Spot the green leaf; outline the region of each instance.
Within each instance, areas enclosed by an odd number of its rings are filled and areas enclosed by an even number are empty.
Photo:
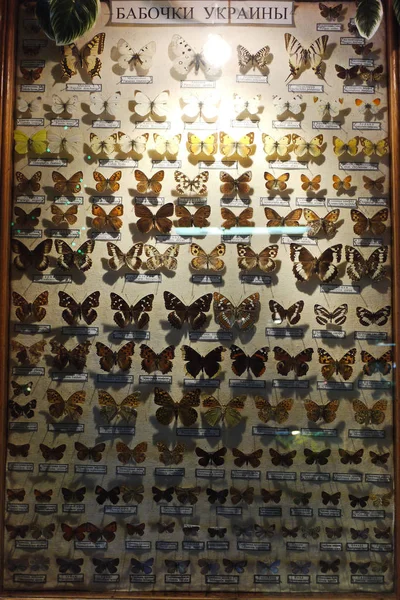
[[[393,0],[393,9],[398,22],[400,25],[400,0]]]
[[[50,0],[37,0],[36,9],[36,15],[40,26],[48,38],[49,37],[51,40],[55,40],[54,32],[51,25],[50,16]]]
[[[57,45],[66,45],[83,36],[86,32],[92,28],[97,18],[99,11],[99,0],[49,0],[50,4],[50,21]]]
[[[357,8],[355,19],[355,23],[359,31],[361,36],[365,37],[367,40],[373,37],[381,22],[383,17],[383,8],[381,0],[361,0]]]

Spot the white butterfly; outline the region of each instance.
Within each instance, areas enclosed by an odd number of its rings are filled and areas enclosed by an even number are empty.
[[[251,115],[256,115],[260,108],[261,95],[259,94],[248,100],[245,100],[239,95],[235,93],[233,94],[234,100],[234,109],[236,114],[238,115],[245,112],[249,113]]]
[[[72,129],[64,129],[62,127],[60,131],[49,130],[47,137],[48,143],[48,149],[51,153],[56,154],[66,153],[72,155],[78,154],[82,149],[82,137],[80,133],[75,131]]]
[[[273,99],[273,103],[276,109],[277,115],[280,115],[286,112],[290,112],[294,115],[299,115],[302,111],[302,103],[298,101],[302,99],[299,96],[290,98],[289,100],[284,100],[280,97],[274,96]]]
[[[167,114],[167,105],[169,97],[169,91],[165,90],[158,95],[152,100],[145,94],[142,92],[137,90],[135,93],[135,113],[142,117],[153,114],[159,117],[165,117]]]
[[[69,97],[65,100],[64,100],[59,96],[57,94],[53,94],[52,99],[52,110],[54,114],[61,114],[65,112],[73,116],[78,107],[78,96],[76,95]]]
[[[149,136],[149,134],[147,133],[142,134],[134,138],[132,138],[128,135],[122,132],[118,132],[119,145],[122,152],[125,153],[133,152],[134,154],[141,155],[146,151],[146,147]]]
[[[20,113],[30,112],[31,113],[39,112],[42,106],[41,97],[38,97],[28,101],[21,97],[17,98],[17,108]]]
[[[123,39],[120,39],[117,44],[117,47],[120,54],[118,61],[119,66],[123,69],[126,69],[131,66],[134,66],[137,70],[148,71],[152,64],[152,59],[156,51],[156,43],[152,41],[145,45],[140,50],[136,51]]]
[[[110,115],[115,116],[119,108],[119,105],[121,93],[122,92],[118,91],[105,99],[100,93],[96,92],[90,94],[90,102],[91,100],[90,110],[93,114],[98,115],[106,111]]]
[[[314,96],[314,103],[318,103],[317,108],[318,112],[323,116],[326,115],[327,117],[334,116],[338,115],[342,107],[343,101],[343,97],[336,100],[328,101]]]
[[[173,62],[173,68],[178,74],[186,76],[193,67],[196,75],[197,74],[201,68],[205,75],[213,77],[217,76],[220,72],[220,68],[214,67],[207,62],[202,51],[198,53],[179,35],[175,34],[172,39],[170,46],[171,52],[175,58]]]
[[[105,153],[105,154],[109,155],[115,152],[115,148],[117,141],[117,134],[115,133],[108,136],[103,140],[99,138],[97,134],[91,133],[90,136],[90,146],[92,150],[95,154]]]
[[[212,120],[218,116],[218,110],[217,105],[220,101],[220,96],[216,93],[211,93],[203,98],[192,92],[188,92],[182,95],[182,101],[185,105],[183,109],[183,114],[190,119],[195,119],[199,116],[207,120]]]
[[[178,154],[181,140],[181,134],[176,135],[168,139],[154,132],[153,137],[155,144],[154,148],[156,152],[160,155],[174,155]]]

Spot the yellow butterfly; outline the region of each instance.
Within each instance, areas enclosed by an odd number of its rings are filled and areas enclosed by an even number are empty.
[[[301,157],[307,154],[307,153],[314,157],[320,156],[322,152],[321,149],[324,139],[322,133],[314,137],[308,142],[302,137],[296,134],[292,134],[292,141],[294,144],[294,151],[296,155]]]
[[[381,157],[385,155],[389,152],[389,142],[387,137],[375,143],[368,139],[360,136],[360,141],[363,153],[367,156],[372,156],[370,155],[375,154]]]
[[[254,132],[251,132],[244,135],[236,142],[230,135],[220,131],[220,150],[222,154],[226,157],[230,157],[236,154],[242,157],[247,157],[251,154],[253,149],[252,145],[254,141]]]
[[[202,153],[208,156],[214,155],[217,151],[217,133],[213,133],[208,136],[202,141],[197,135],[192,133],[188,133],[188,148],[191,154],[198,155]]]
[[[85,68],[92,79],[97,76],[100,77],[102,63],[99,56],[104,51],[105,37],[105,33],[99,33],[92,38],[87,44],[80,49],[73,43],[62,47],[61,53],[62,55],[61,64],[62,78],[69,79],[78,73],[78,65]]]
[[[333,146],[334,152],[337,156],[341,156],[346,153],[352,156],[356,156],[358,152],[359,136],[352,138],[346,142],[342,140],[336,136],[333,136]]]
[[[90,146],[92,150],[95,154],[99,154],[103,152],[108,155],[112,154],[115,150],[115,147],[117,143],[117,134],[115,133],[110,135],[103,140],[98,137],[97,134],[91,133],[90,136]]]
[[[292,138],[291,134],[286,135],[278,140],[276,140],[268,134],[262,133],[262,139],[264,146],[264,151],[267,156],[271,156],[276,154],[279,156],[284,156],[288,153],[288,149],[291,143]]]
[[[29,152],[33,152],[36,154],[42,154],[46,152],[47,146],[47,131],[43,129],[29,136],[20,130],[14,130],[15,151],[19,154],[26,154]]]

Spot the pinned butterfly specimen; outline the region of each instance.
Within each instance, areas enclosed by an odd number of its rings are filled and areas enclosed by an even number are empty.
[[[24,559],[20,558],[22,559],[8,559],[7,562],[7,568],[11,573],[24,572],[28,570],[29,564],[28,559]]]
[[[234,227],[254,227],[254,222],[250,220],[253,216],[253,208],[249,207],[245,209],[237,215],[232,211],[226,207],[221,207],[221,215],[224,220],[221,226],[224,229],[230,229]]]
[[[50,447],[44,444],[38,444],[43,457],[46,461],[51,460],[59,461],[63,458],[66,447],[65,443],[55,447]]]
[[[75,442],[74,447],[77,452],[77,456],[78,460],[92,460],[95,462],[99,462],[102,458],[102,454],[105,449],[105,443],[100,443],[92,447],[88,447],[84,444],[80,442]]]
[[[175,157],[178,153],[182,135],[178,134],[168,139],[158,134],[154,133],[153,135],[154,143],[154,150],[158,155],[163,156],[165,155]]]
[[[211,207],[208,205],[201,206],[192,213],[185,206],[179,205],[175,205],[175,214],[179,218],[175,225],[178,227],[196,227],[200,228],[207,227],[210,225],[209,221],[207,220],[211,213]]]
[[[198,487],[181,488],[183,487],[175,487],[175,491],[177,499],[181,504],[188,504],[192,505],[196,504],[198,500],[198,496],[201,492],[201,488],[197,486]]]
[[[382,192],[384,191],[384,183],[387,177],[383,176],[379,177],[374,180],[369,177],[364,175],[363,178],[364,184],[364,188],[369,191],[373,191]]]
[[[185,41],[184,38],[177,34],[174,34],[170,45],[170,49],[174,57],[173,64],[173,68],[180,76],[187,76],[189,72],[193,69],[195,74],[197,75],[201,69],[206,77],[216,77],[220,71],[220,67],[214,67],[205,56],[203,50],[199,53]]]
[[[257,268],[262,271],[267,273],[275,271],[277,266],[275,260],[279,249],[277,245],[273,245],[265,247],[258,255],[248,244],[237,244],[238,264],[239,268],[246,271],[250,271]]]
[[[330,401],[324,405],[320,405],[313,401],[309,400],[304,403],[304,406],[307,414],[307,418],[313,422],[317,423],[320,419],[326,423],[332,423],[336,418],[336,413],[338,409],[339,405],[339,400],[335,399]]]
[[[276,406],[272,406],[268,400],[259,396],[255,396],[255,405],[258,410],[258,416],[261,421],[265,423],[272,420],[280,424],[285,422],[288,420],[290,411],[292,408],[294,403],[293,399],[288,398],[282,400],[278,402]]]
[[[332,561],[321,560],[319,561],[320,569],[322,573],[330,573],[328,572],[337,573],[339,570],[341,560],[338,558]]]
[[[262,95],[258,94],[249,99],[245,99],[236,93],[233,93],[233,105],[235,113],[238,116],[247,113],[252,117],[258,114],[261,107],[261,96]]]
[[[48,305],[48,291],[45,291],[39,294],[32,302],[28,302],[25,298],[13,290],[12,295],[12,302],[13,306],[17,307],[15,313],[16,316],[20,322],[25,322],[32,317],[34,321],[42,321],[46,315],[46,310],[42,307]]]
[[[55,523],[51,523],[43,527],[36,524],[32,524],[30,528],[32,538],[37,540],[40,539],[44,539],[48,540],[53,538],[54,533],[55,529]]]
[[[103,139],[102,139],[96,134],[92,132],[90,135],[90,147],[94,154],[105,154],[108,156],[116,151],[116,146],[118,139],[118,137],[116,133],[110,135]]]
[[[276,504],[280,503],[283,490],[279,489],[277,490],[273,490],[261,489],[261,496],[264,503],[274,502]]]
[[[220,271],[224,269],[225,265],[224,261],[220,257],[225,255],[225,251],[226,247],[224,243],[219,244],[209,253],[205,252],[198,244],[192,243],[190,246],[190,251],[193,257],[190,263],[191,267],[196,270],[203,270]]]
[[[47,342],[43,340],[36,342],[29,346],[27,346],[17,341],[18,340],[11,339],[11,343],[10,341],[12,351],[16,353],[16,358],[18,362],[22,365],[36,365],[41,359]]]
[[[152,60],[156,50],[156,42],[152,41],[148,43],[138,50],[133,49],[128,42],[121,38],[116,45],[119,53],[118,64],[121,69],[136,68],[137,71],[148,71],[152,65]]]
[[[308,64],[319,78],[322,76],[322,72],[323,64],[322,60],[325,54],[329,38],[328,35],[324,35],[318,38],[306,49],[291,33],[285,33],[285,44],[286,50],[289,55],[289,65],[290,73],[286,81],[291,77],[296,77],[300,71],[308,67]]]
[[[84,563],[84,558],[72,559],[60,558],[56,558],[56,562],[59,568],[59,573],[63,574],[69,572],[75,575],[81,572],[81,568]]]
[[[371,463],[375,465],[376,466],[381,467],[387,464],[388,459],[390,456],[390,452],[378,454],[373,451],[369,451],[369,454],[371,458]]]
[[[376,373],[383,375],[388,375],[391,370],[391,364],[393,360],[392,351],[390,350],[386,352],[378,358],[376,358],[366,351],[362,349],[361,354],[361,359],[364,364],[363,369],[364,375],[371,376]]]
[[[17,110],[21,113],[28,113],[32,114],[41,111],[42,107],[42,101],[41,103],[42,98],[39,96],[30,100],[20,97],[17,98]]]
[[[181,346],[183,360],[186,361],[185,368],[185,373],[190,375],[195,378],[201,373],[202,375],[206,374],[210,378],[214,377],[219,374],[221,367],[218,363],[223,360],[223,353],[227,350],[222,346],[218,346],[203,356],[191,347],[186,345]]]
[[[52,215],[52,221],[56,226],[66,223],[69,225],[75,224],[77,220],[78,206],[74,205],[69,206],[65,212],[56,204],[52,204],[50,208]]]
[[[223,465],[225,461],[224,456],[226,455],[227,449],[226,447],[219,448],[219,449],[213,452],[208,452],[198,447],[196,447],[195,451],[197,456],[199,457],[198,464],[203,467],[207,467],[209,464],[212,465],[219,466]]]
[[[300,321],[302,312],[304,307],[304,301],[302,300],[296,302],[290,306],[286,309],[280,304],[274,300],[269,300],[269,308],[271,312],[272,320],[274,324],[281,324],[286,319],[290,325],[295,325]]]
[[[38,402],[34,399],[22,405],[17,402],[13,400],[8,400],[8,405],[11,417],[15,419],[22,417],[30,419],[34,417],[34,410]]]
[[[245,569],[247,565],[247,560],[232,561],[232,560],[224,558],[223,563],[225,567],[225,571],[226,573],[230,573],[234,572],[240,574],[244,573]]]
[[[89,108],[91,112],[96,115],[100,115],[104,112],[112,116],[117,116],[120,106],[121,91],[117,91],[111,95],[106,99],[101,93],[97,92],[90,93],[90,103]]]
[[[389,560],[379,562],[375,561],[371,561],[370,568],[371,566],[371,571],[374,573],[384,573],[388,570],[389,566]]]
[[[19,384],[16,382],[12,380],[11,385],[13,389],[13,394],[14,396],[18,396],[22,394],[26,396],[30,395],[32,391],[33,387],[33,381],[23,384]]]
[[[320,530],[321,528],[319,526],[310,528],[306,528],[305,526],[301,527],[302,537],[306,539],[310,538],[314,539],[314,540],[319,538],[320,534]]]
[[[121,371],[128,371],[132,364],[132,358],[134,351],[135,343],[131,341],[121,346],[116,352],[106,345],[100,342],[96,342],[96,353],[100,358],[100,368],[109,373],[114,366],[118,366]]]
[[[141,483],[140,485],[134,487],[130,487],[123,485],[121,488],[122,498],[124,502],[128,504],[133,501],[138,504],[141,504],[144,498],[144,487]]]
[[[254,500],[254,487],[248,487],[241,490],[231,486],[229,490],[231,497],[232,504],[235,505],[240,502],[244,502],[248,505],[252,504]]]
[[[11,248],[14,253],[18,255],[13,260],[14,265],[18,270],[23,271],[32,267],[39,271],[45,271],[49,265],[49,259],[48,255],[52,251],[53,239],[46,239],[38,244],[37,244],[35,248],[31,249],[17,239],[11,239]]]
[[[333,183],[333,188],[339,192],[343,192],[348,191],[351,187],[352,175],[346,176],[342,179],[338,176],[334,174],[332,177]]]
[[[95,567],[95,573],[110,573],[112,574],[117,573],[120,560],[119,558],[110,558],[102,559],[94,557],[93,556],[92,561]]]
[[[54,340],[50,340],[51,352],[55,355],[53,362],[54,367],[63,370],[68,364],[80,371],[86,366],[86,358],[89,353],[91,342],[89,341],[84,342],[77,345],[71,350],[69,350],[63,345]]]
[[[205,323],[207,318],[205,313],[209,311],[213,297],[211,293],[201,296],[190,304],[188,305],[183,304],[181,300],[171,292],[164,291],[164,302],[166,310],[171,310],[167,317],[171,325],[177,329],[181,329],[185,322],[187,322],[193,330],[199,330]]]
[[[135,558],[131,558],[131,563],[130,572],[135,574],[142,573],[145,575],[149,575],[153,570],[154,558],[150,558],[144,561],[139,561],[139,560]]]
[[[182,96],[181,100],[184,105],[183,110],[183,115],[189,119],[194,121],[199,117],[207,121],[213,121],[218,115],[218,105],[220,101],[220,96],[216,93],[212,92],[204,97],[201,97],[197,94],[193,92],[185,92]]]
[[[77,95],[70,96],[65,100],[58,95],[53,93],[52,98],[52,104],[51,109],[54,114],[59,115],[66,113],[72,116],[75,114],[78,108],[78,100],[79,100]]]
[[[174,531],[175,526],[175,522],[171,522],[166,524],[164,523],[159,522],[158,524],[157,522],[157,529],[158,533],[162,534],[165,533],[173,533]],[[158,488],[154,488],[160,492],[162,492],[162,490],[158,490]],[[168,488],[168,490],[172,489],[173,491],[173,488]],[[154,492],[154,490],[153,489],[153,494]],[[172,500],[172,495],[171,498]]]
[[[30,566],[30,570],[33,572],[44,571],[48,571],[50,566],[50,559],[49,557],[41,556],[33,556],[29,561]]]
[[[352,453],[351,453],[347,451],[342,448],[339,448],[338,451],[340,458],[341,456],[340,461],[341,463],[346,465],[348,464],[352,465],[353,464],[357,465],[361,463],[364,452],[364,449],[362,448]]]
[[[171,502],[173,498],[173,495],[175,491],[175,487],[170,487],[163,490],[153,485],[152,490],[153,498],[154,502],[158,503],[161,501]]]
[[[297,450],[293,450],[289,452],[284,454],[280,454],[279,452],[272,448],[270,448],[269,451],[271,457],[271,461],[274,466],[278,466],[289,467],[293,464],[293,460],[297,454]]]
[[[280,559],[276,560],[271,563],[266,563],[262,561],[258,560],[257,561],[257,567],[260,572],[260,573],[265,574],[271,573],[271,574],[275,575],[279,573],[279,568],[281,563]]]
[[[105,42],[105,33],[99,33],[80,49],[73,43],[62,47],[61,51],[62,55],[61,64],[62,78],[69,79],[78,73],[78,65],[82,71],[84,68],[91,79],[100,75],[102,63],[99,57],[103,53]]]
[[[111,269],[116,270],[125,267],[133,271],[137,270],[141,267],[142,263],[141,257],[143,249],[143,242],[137,242],[125,253],[115,244],[111,242],[107,242],[107,254],[111,257],[108,262]]]
[[[360,113],[369,113],[373,115],[377,114],[382,108],[381,105],[381,101],[378,97],[370,101],[365,101],[361,99],[357,98],[355,100],[355,104],[358,108]]]
[[[17,538],[18,537],[25,538],[29,530],[29,525],[24,525],[14,526],[10,524],[6,524],[6,528],[9,534],[9,540],[13,540]]]
[[[121,402],[117,403],[111,394],[104,390],[98,390],[98,399],[100,407],[100,411],[101,417],[105,419],[109,423],[119,416],[124,421],[129,422],[137,417],[137,413],[135,409],[139,406],[140,402],[139,400],[140,392],[135,392],[125,397]]]
[[[333,136],[332,140],[333,142],[333,149],[336,156],[340,157],[345,154],[347,154],[353,157],[358,154],[358,148],[360,137],[356,136],[352,138],[347,141],[342,140],[336,136]]]
[[[7,500],[11,502],[17,501],[22,503],[25,497],[26,493],[25,489],[7,489]]]
[[[240,330],[245,331],[253,327],[258,317],[260,306],[259,293],[252,294],[243,300],[236,306],[227,298],[218,292],[214,292],[214,309],[216,321],[223,330],[230,330],[235,326]],[[243,259],[248,264],[247,259]],[[255,255],[258,261],[258,255]]]
[[[214,562],[203,558],[198,560],[198,564],[200,568],[200,573],[203,575],[210,575],[212,576],[217,574],[220,568],[220,564],[218,562]]]
[[[341,110],[344,99],[343,98],[339,98],[336,100],[331,101],[327,101],[321,98],[314,97],[314,103],[318,103],[317,108],[318,112],[321,114],[322,118],[328,118],[333,117],[339,114],[340,110]]]
[[[237,524],[233,524],[232,529],[233,533],[235,534],[237,538],[244,537],[252,537],[252,536],[254,532],[253,527],[250,525],[246,526],[242,526]]]
[[[386,276],[386,270],[383,264],[387,261],[388,255],[388,246],[381,246],[374,250],[366,260],[357,249],[351,246],[345,246],[345,252],[346,260],[348,261],[347,270],[347,274],[352,281],[359,281],[364,277],[368,277],[373,281],[379,281]]]
[[[314,308],[314,312],[316,316],[316,320],[319,324],[324,325],[330,324],[341,325],[347,320],[348,304],[343,304],[338,306],[331,312],[327,309],[321,305],[315,303]]]
[[[354,508],[358,506],[362,507],[360,508],[365,508],[368,502],[369,498],[369,496],[359,497],[357,497],[351,494],[348,495],[350,501],[350,505]]]
[[[69,129],[61,129],[60,132],[56,131],[49,131],[47,136],[48,142],[48,152],[55,154],[61,154],[65,153],[74,156],[81,150],[82,138],[81,134]]]
[[[297,157],[303,157],[308,154],[315,158],[320,156],[322,152],[322,147],[324,140],[322,133],[314,137],[308,142],[302,137],[296,134],[292,134],[292,141],[294,145],[293,149]]]
[[[366,138],[360,137],[361,150],[365,156],[370,156],[374,154],[380,157],[385,156],[389,151],[389,142],[387,137],[382,139],[377,142],[373,142]]]
[[[326,214],[324,217],[319,217],[315,212],[308,208],[304,208],[304,216],[307,222],[308,230],[308,235],[311,237],[316,237],[321,230],[328,236],[331,236],[335,234],[337,229],[337,222],[339,218],[340,214],[340,209],[335,209]]]
[[[142,442],[138,444],[132,449],[127,446],[124,442],[117,442],[116,446],[117,456],[118,459],[121,463],[126,464],[131,461],[135,462],[137,464],[144,462],[146,459],[146,454],[148,445],[147,442]]]
[[[236,141],[228,134],[224,132],[220,132],[219,138],[220,142],[220,152],[227,158],[231,157],[236,155],[243,158],[247,158],[253,153],[254,149],[253,145],[254,139],[254,132],[250,132],[244,135],[237,141]]]
[[[103,539],[107,542],[112,542],[115,538],[115,533],[117,530],[117,522],[113,521],[101,528],[100,528],[89,522],[87,524],[87,530],[89,534],[88,536],[89,540],[95,543]]]
[[[78,503],[83,501],[85,497],[86,491],[86,487],[82,487],[75,490],[71,490],[67,488],[62,487],[61,489],[64,500],[68,503]]]
[[[287,182],[290,177],[290,173],[284,173],[276,177],[269,172],[264,172],[264,179],[266,180],[265,187],[269,190],[277,190],[280,192],[284,191],[287,187]]]
[[[145,531],[145,523],[134,524],[132,523],[127,523],[126,526],[127,531],[128,535],[138,535],[141,537],[144,535]]]
[[[363,401],[357,399],[352,402],[354,413],[354,418],[356,422],[365,425],[378,425],[384,422],[385,418],[385,413],[388,404],[386,400],[380,400],[374,403],[370,409]]]
[[[63,175],[54,170],[52,173],[52,177],[54,184],[54,188],[57,193],[62,195],[69,194],[75,194],[81,191],[82,187],[81,184],[83,180],[83,172],[79,171],[75,173],[68,179]]]
[[[147,261],[143,262],[143,266],[148,270],[152,271],[159,270],[163,268],[171,271],[175,271],[178,265],[177,258],[179,251],[179,245],[175,244],[170,246],[161,254],[157,248],[151,245],[145,245],[144,248],[145,253],[148,258]]]
[[[53,418],[58,419],[64,416],[76,421],[83,415],[83,408],[79,405],[85,403],[86,391],[78,391],[70,395],[68,399],[64,400],[64,399],[59,392],[53,389],[47,389],[47,399],[50,405],[49,408],[49,413]]]
[[[233,448],[232,451],[233,456],[235,457],[234,464],[240,468],[245,465],[248,466],[249,464],[252,468],[256,468],[262,464],[260,460],[263,454],[263,450],[261,449],[256,450],[248,454],[243,453],[242,451],[237,448]]]
[[[147,206],[140,204],[135,204],[135,215],[139,218],[135,225],[142,234],[148,234],[152,229],[156,229],[160,234],[166,234],[170,232],[173,224],[170,218],[173,214],[174,210],[174,204],[171,202],[160,207],[154,215]]]
[[[342,535],[343,529],[343,527],[339,526],[337,527],[325,527],[325,531],[328,538],[329,539],[340,539]]]
[[[370,69],[364,65],[359,68],[359,74],[364,83],[368,83],[372,84],[381,80],[384,72],[383,65],[380,65],[372,69]]]
[[[357,562],[350,562],[349,564],[351,573],[353,574],[358,573],[365,575],[367,574],[371,563],[369,562],[355,563]]]
[[[265,153],[267,157],[277,156],[282,157],[287,156],[289,148],[291,145],[292,137],[290,133],[282,137],[278,140],[276,140],[268,134],[264,133],[262,134],[263,148]]]
[[[302,99],[302,95],[297,95],[288,100],[278,96],[274,94],[273,99],[273,103],[276,109],[276,112],[278,116],[286,113],[290,113],[296,116],[300,114],[303,110],[302,103],[298,101]]]
[[[35,172],[29,179],[21,172],[17,171],[16,174],[16,178],[19,184],[16,186],[18,193],[26,193],[30,191],[34,193],[40,190],[40,183],[42,176],[42,172],[40,171]]]
[[[285,216],[281,216],[273,209],[266,207],[264,209],[265,215],[268,220],[267,223],[267,227],[295,227],[299,226],[299,220],[302,214],[302,209],[296,209],[290,212]]]
[[[251,371],[255,377],[259,377],[264,374],[266,368],[265,365],[268,359],[269,347],[263,347],[251,355],[247,355],[242,349],[235,345],[231,345],[230,348],[231,352],[230,357],[233,361],[231,366],[232,370],[236,375],[241,376],[246,370],[249,375],[250,371]]]
[[[276,366],[277,368],[277,372],[281,375],[287,376],[292,370],[297,377],[305,376],[309,370],[309,366],[307,363],[311,362],[313,353],[314,352],[313,348],[306,348],[296,355],[292,356],[281,347],[275,346],[273,350],[274,352],[274,358],[278,361]]]
[[[187,573],[187,571],[190,566],[190,560],[170,560],[166,559],[164,562],[165,564],[167,573],[177,573],[181,575]]]
[[[359,75],[360,68],[358,65],[352,66],[348,68],[342,66],[338,64],[335,64],[336,73],[338,78],[345,81],[356,79]]]
[[[191,155],[197,156],[203,154],[209,157],[213,155],[217,152],[218,146],[217,142],[218,140],[218,134],[216,133],[209,134],[204,140],[201,140],[196,134],[192,133],[188,133],[188,139],[187,146],[189,151]]]
[[[167,466],[180,464],[183,460],[184,452],[186,448],[184,444],[178,443],[170,450],[165,442],[157,442],[156,445],[159,452],[159,459],[163,464]],[[196,447],[196,455],[198,453]]]
[[[189,524],[185,524],[182,526],[182,530],[185,536],[196,536],[198,533],[200,529],[200,527],[199,525]]]
[[[331,378],[335,375],[341,375],[346,382],[349,379],[353,373],[353,369],[351,365],[355,364],[355,359],[357,351],[355,347],[346,352],[341,359],[337,360],[332,357],[327,351],[321,348],[318,348],[319,363],[322,364],[321,371],[322,376],[327,380]]]
[[[146,150],[147,142],[149,137],[149,133],[144,133],[132,138],[128,135],[122,132],[118,132],[118,140],[120,149],[124,154],[132,153],[137,156],[141,157]]]
[[[321,491],[321,498],[324,505],[333,504],[331,505],[337,506],[339,503],[341,496],[341,492],[337,492],[332,494],[330,494],[324,491]]]
[[[92,204],[92,214],[95,216],[92,220],[92,227],[98,230],[102,230],[106,228],[110,228],[115,231],[119,231],[122,227],[123,223],[120,217],[124,214],[123,205],[119,204],[113,207],[107,215],[106,211],[100,205],[96,204]]]
[[[341,259],[342,244],[338,244],[326,249],[319,258],[314,258],[308,249],[293,242],[290,246],[290,257],[293,263],[293,272],[296,278],[301,282],[310,280],[314,274],[322,281],[327,283],[334,280],[338,274],[338,269],[333,263],[339,263]]]
[[[227,531],[227,529],[226,528],[218,527],[208,527],[208,532],[211,538],[217,537],[222,538],[224,537]],[[214,492],[214,490],[207,489],[207,494],[210,492]],[[225,491],[228,493],[228,490]]]
[[[380,539],[390,539],[391,537],[391,527],[389,526],[382,529],[377,527],[374,527],[375,538]]]
[[[174,171],[174,178],[177,183],[176,188],[175,188],[179,195],[190,195],[194,193],[201,196],[207,193],[207,186],[205,185],[208,181],[209,177],[209,172],[207,171],[200,172],[198,175],[191,179],[182,172],[180,171]]]
[[[255,54],[251,54],[246,48],[239,44],[237,48],[238,54],[238,59],[239,69],[247,71],[252,67],[254,71],[257,68],[262,72],[266,70],[269,62],[270,57],[270,50],[269,46],[265,46],[258,50]]]
[[[229,173],[222,171],[220,174],[220,181],[223,182],[220,188],[221,193],[225,196],[245,196],[249,195],[251,191],[251,187],[249,184],[252,178],[252,174],[250,170],[243,173],[237,178],[232,177]]]
[[[143,118],[145,117],[160,118],[165,118],[167,114],[167,106],[169,98],[169,91],[165,90],[158,94],[154,99],[150,99],[144,92],[136,90],[134,97],[135,104],[134,111],[137,115]]]
[[[290,561],[291,574],[292,573],[296,575],[300,574],[301,575],[306,575],[309,573],[311,565],[311,561],[302,562]]]
[[[175,346],[171,345],[167,347],[159,353],[157,353],[145,344],[141,344],[140,349],[140,355],[142,359],[141,364],[143,370],[149,374],[156,371],[161,371],[161,373],[165,374],[171,371],[173,366],[172,361],[175,356]]]
[[[14,130],[15,152],[18,154],[23,155],[28,153],[41,154],[45,153],[47,148],[47,130],[43,129],[36,132],[30,136],[19,130]]]
[[[305,458],[305,462],[309,465],[317,464],[318,465],[326,465],[331,454],[331,450],[330,448],[317,452],[307,448],[305,448],[304,451]]]
[[[322,3],[319,3],[319,7],[321,16],[325,19],[329,21],[333,21],[338,19],[340,16],[343,6],[343,4],[339,4],[334,6],[328,6]]]
[[[185,427],[189,427],[195,423],[198,417],[198,414],[194,407],[198,407],[200,404],[200,389],[194,389],[184,393],[180,401],[176,402],[174,401],[168,392],[159,388],[154,388],[154,402],[159,407],[156,412],[156,419],[163,425],[168,425],[174,421],[180,420]]]
[[[299,527],[295,527],[291,529],[288,528],[284,526],[282,526],[282,530],[281,531],[283,538],[289,537],[294,538],[296,538],[298,535]]]
[[[97,319],[97,312],[95,308],[99,307],[99,302],[100,292],[96,291],[88,295],[82,302],[78,302],[71,296],[65,292],[59,290],[58,294],[59,298],[59,306],[65,308],[62,312],[62,317],[67,324],[71,326],[77,324],[82,318],[89,326]]]
[[[122,175],[122,171],[117,171],[112,174],[108,179],[103,174],[98,171],[93,171],[93,179],[97,182],[95,187],[98,192],[103,193],[107,188],[113,193],[120,189],[120,184],[118,183],[121,179]]]
[[[212,396],[207,397],[203,401],[203,408],[209,409],[204,413],[204,417],[211,426],[217,425],[220,421],[229,427],[233,427],[238,425],[242,419],[241,411],[244,409],[246,399],[245,395],[232,398],[228,402],[223,404],[219,400]]]
[[[358,235],[362,235],[368,231],[377,236],[382,234],[386,231],[386,226],[384,222],[388,220],[389,213],[388,209],[384,208],[376,212],[372,217],[368,218],[360,211],[355,209],[351,209],[351,218],[354,223],[353,231]]]
[[[319,190],[320,188],[321,177],[322,176],[318,175],[311,179],[306,176],[307,175],[301,174],[301,181],[303,182],[301,186],[304,191],[311,192],[315,192]]]

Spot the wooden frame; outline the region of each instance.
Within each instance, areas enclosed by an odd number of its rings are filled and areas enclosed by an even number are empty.
[[[10,302],[9,279],[9,257],[10,253],[9,232],[9,224],[11,220],[11,204],[12,186],[14,111],[14,81],[16,72],[15,51],[17,36],[17,16],[19,5],[18,0],[0,0],[0,155],[1,159],[0,198],[0,252],[2,259],[0,286],[0,396],[1,400],[0,417],[0,480],[5,481],[7,423],[8,355],[9,307]],[[383,0],[386,15],[389,93],[389,112],[391,156],[391,189],[393,228],[392,263],[393,267],[393,341],[400,339],[400,161],[400,133],[398,109],[400,105],[400,59],[397,34],[398,28],[393,11],[393,0]],[[35,591],[29,593],[11,592],[4,590],[0,581],[0,598],[61,598],[70,596],[70,591],[56,593]],[[80,598],[108,597],[112,594],[114,598],[136,598],[148,596],[157,599],[166,598],[168,594],[146,592],[136,593],[116,593],[108,592],[92,594],[84,591],[79,591]],[[400,448],[400,405],[395,401],[394,408],[394,447]],[[231,593],[208,593],[202,594],[197,593],[177,595],[180,599],[189,598],[198,599],[206,597],[215,598],[230,597]],[[3,542],[5,501],[3,493],[0,497],[0,527],[1,545]],[[400,454],[394,456],[395,487],[400,485]],[[400,526],[395,523],[394,549],[398,556],[400,549]],[[395,575],[395,593],[378,596],[396,600],[400,598],[400,588]],[[324,593],[324,598],[348,599],[348,594]],[[400,347],[395,343],[394,350],[394,363],[400,365]],[[362,599],[372,598],[370,593],[351,593],[352,597]],[[400,371],[396,368],[394,384],[398,390],[400,387]],[[400,512],[400,501],[397,493],[395,504],[396,510]],[[297,598],[305,598],[306,594],[296,593],[290,595]],[[254,597],[265,597],[269,594],[254,593]],[[3,571],[3,557],[0,552],[0,567]]]

